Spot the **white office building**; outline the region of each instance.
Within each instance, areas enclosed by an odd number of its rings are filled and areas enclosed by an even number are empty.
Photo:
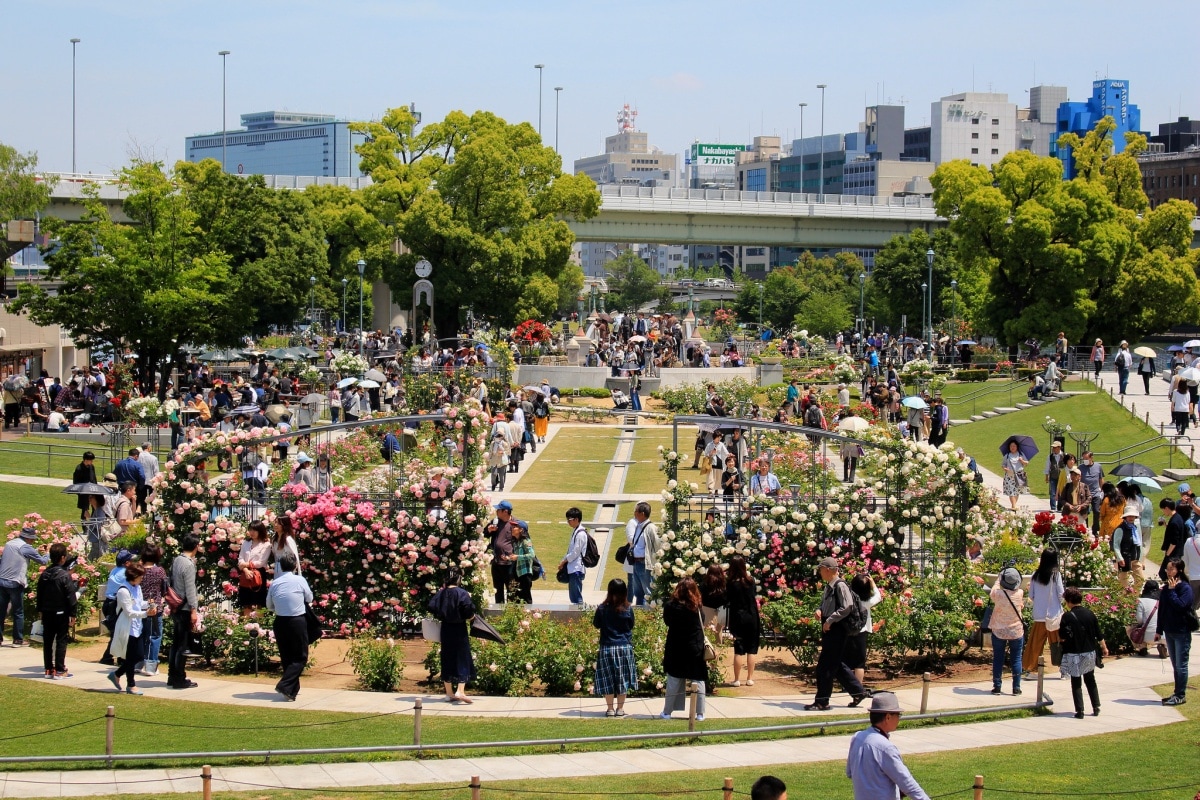
[[[1014,148],[1017,140],[1017,105],[1009,102],[1007,94],[967,92],[945,97],[931,104],[931,162],[941,164],[951,160],[966,159],[975,164],[991,167]]]

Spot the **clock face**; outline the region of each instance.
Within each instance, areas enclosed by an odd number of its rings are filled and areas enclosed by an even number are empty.
[[[415,264],[415,271],[418,277],[423,278],[428,278],[432,271],[432,265],[428,260],[422,259]]]

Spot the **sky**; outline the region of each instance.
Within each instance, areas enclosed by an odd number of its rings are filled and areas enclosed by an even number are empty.
[[[210,0],[200,4],[169,0],[3,0],[0,17],[6,32],[0,55],[0,143],[37,154],[43,172],[72,170],[72,43],[76,37],[76,153],[79,172],[111,173],[136,155],[172,163],[184,156],[184,137],[222,129],[222,49],[231,51],[226,61],[227,120],[234,130],[242,113],[279,110],[325,113],[356,120],[379,118],[387,108],[414,103],[428,122],[455,110],[487,109],[510,121],[539,123],[539,62],[542,70],[541,132],[548,145],[556,142],[555,86],[562,86],[557,127],[560,152],[568,171],[574,159],[600,153],[624,103],[638,109],[637,125],[663,151],[681,153],[693,142],[747,143],[757,134],[797,138],[804,101],[804,134],[815,135],[821,126],[821,93],[815,85],[825,83],[824,129],[827,133],[855,131],[868,104],[904,103],[908,128],[928,123],[930,102],[962,90],[1006,92],[1019,107],[1027,105],[1027,88],[1042,83],[1068,86],[1070,100],[1084,100],[1097,77],[1126,79],[1147,131],[1181,115],[1200,118],[1200,90],[1191,38],[1200,27],[1200,1],[1162,0],[1146,15],[1127,2],[946,0],[754,3],[660,0],[440,0]]]

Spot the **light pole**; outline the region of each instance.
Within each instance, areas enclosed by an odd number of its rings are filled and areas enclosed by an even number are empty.
[[[760,281],[759,284],[759,312],[758,317],[760,341],[763,333],[763,307],[764,283]]]
[[[799,102],[800,114],[800,134],[799,138],[801,143],[801,150],[800,155],[801,159],[801,163],[800,167],[801,171],[801,193],[804,193],[804,148],[803,144],[804,136],[804,110],[807,106],[807,102]]]
[[[77,173],[76,154],[76,45],[81,42],[81,38],[71,38],[70,42],[72,45],[72,174]]]
[[[539,73],[538,129],[539,137],[541,137],[542,131],[542,116],[543,76],[544,64],[534,64],[535,69],[537,69]]]
[[[563,86],[555,86],[554,90],[556,94],[555,113],[555,150],[557,154],[559,150],[559,116],[560,94],[563,89]]]
[[[933,349],[933,328],[932,305],[933,286],[932,279],[932,269],[936,252],[931,247],[927,250],[926,255],[928,270],[928,281],[929,289],[927,302],[928,304],[928,324],[927,339],[930,349],[931,356]]]
[[[361,358],[363,346],[363,278],[366,266],[365,260],[359,259],[356,264],[358,273],[360,278],[359,318],[358,335],[358,354]]]
[[[232,52],[227,50],[223,50],[218,53],[222,59],[222,166],[223,172],[227,171],[226,156],[226,57]]]
[[[314,323],[315,311],[315,288],[316,280],[315,276],[310,276],[310,310],[309,317],[310,325]]]
[[[953,338],[958,336],[957,327],[957,305],[958,301],[957,288],[958,284],[957,280],[952,279],[951,283],[951,287],[953,295],[953,302],[952,329],[949,335]]]
[[[823,203],[824,197],[824,145],[823,141],[824,133],[824,117],[825,95],[826,84],[820,84],[816,87],[821,90],[821,123],[820,146],[820,161],[819,194],[818,201]]]
[[[922,292],[922,327],[923,339],[926,326],[926,304],[928,295],[929,285],[923,282],[921,286]]]
[[[859,349],[860,355],[863,351],[863,345],[865,341],[865,324],[864,311],[865,281],[867,277],[864,272],[859,275],[860,283],[860,309],[859,318],[860,330]]]
[[[342,332],[344,333],[346,329],[345,323],[346,307],[346,292],[348,284],[348,279],[344,277],[341,282],[343,286],[342,311],[340,322]]]

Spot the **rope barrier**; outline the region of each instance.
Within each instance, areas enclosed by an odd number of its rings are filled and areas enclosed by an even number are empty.
[[[472,789],[471,784],[466,785],[442,786],[434,788],[394,789],[374,789],[338,787],[333,791],[338,793],[357,794],[411,794],[441,792]],[[225,783],[277,791],[309,792],[330,793],[330,788],[306,788],[245,782],[214,776],[213,780],[221,781]]]
[[[412,708],[340,720],[280,725],[271,725],[271,729],[292,729],[325,726],[340,725],[374,719],[407,714],[416,708]],[[129,717],[120,717],[121,722],[132,722],[146,725],[179,728],[211,730],[241,731],[248,730],[261,730],[262,725],[244,726],[221,726],[191,725],[174,722],[168,722],[140,719]]]
[[[37,732],[17,735],[4,737],[0,737],[0,741],[8,741],[39,736],[62,731],[99,721],[105,720],[104,715],[68,725],[60,727]]]
[[[618,792],[604,791],[603,795],[607,797],[626,796],[665,795],[670,796],[700,794],[711,794],[715,791],[711,789],[664,789],[656,791],[645,790],[637,791],[624,791]],[[554,789],[520,789],[505,787],[501,791],[517,794],[531,794],[563,796],[595,796],[597,791],[565,791]],[[718,792],[724,791],[723,787],[714,790]]]
[[[1184,789],[1190,789],[1200,786],[1200,781],[1193,783],[1145,789],[1118,790],[1106,792],[1088,791],[1087,796],[1101,797],[1156,793]],[[1080,793],[1079,789],[1056,791],[1039,791],[997,788],[989,785],[986,789],[987,793],[995,792],[999,793],[1032,796],[1063,797],[1078,797]]]

